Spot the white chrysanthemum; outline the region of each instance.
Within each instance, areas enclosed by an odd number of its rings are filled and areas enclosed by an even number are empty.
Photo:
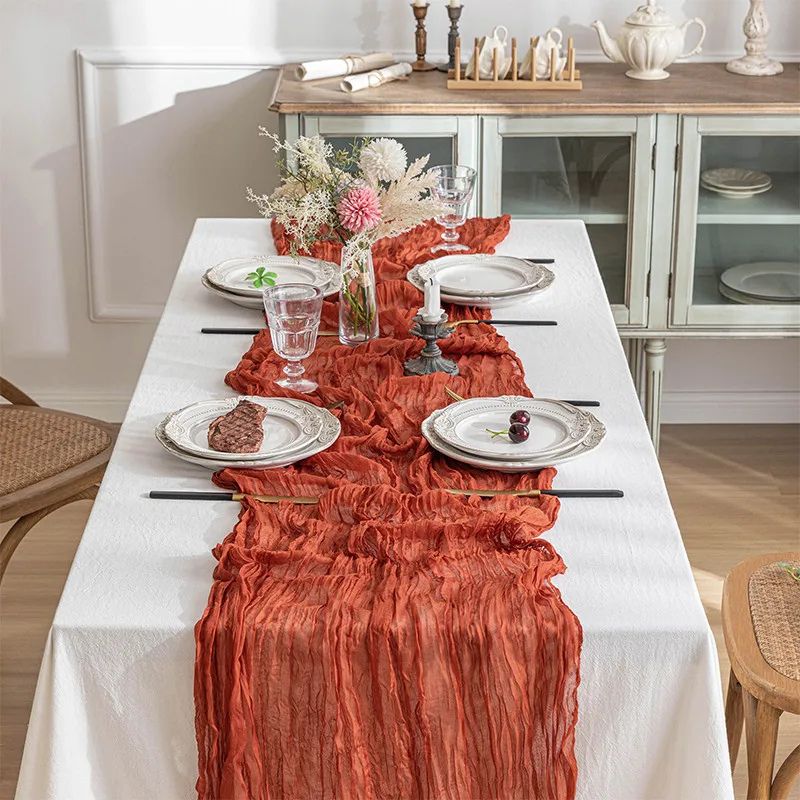
[[[404,147],[394,139],[384,138],[379,138],[372,141],[363,148],[359,161],[359,166],[367,179],[372,182],[385,181],[389,182],[398,180],[404,175],[407,164],[407,156]]]

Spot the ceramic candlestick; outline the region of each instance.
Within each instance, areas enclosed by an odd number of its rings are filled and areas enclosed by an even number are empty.
[[[413,71],[428,71],[436,69],[436,66],[426,61],[425,58],[427,47],[427,35],[424,21],[428,12],[429,4],[421,5],[412,4],[411,6],[416,20],[415,42],[417,59],[412,65]]]
[[[455,59],[456,43],[459,38],[459,20],[463,9],[463,5],[447,5],[447,11],[450,21],[450,29],[448,35],[448,54],[449,58],[448,62],[437,67],[440,71],[447,72],[455,67]]]
[[[727,70],[733,73],[749,76],[772,76],[783,72],[783,65],[778,61],[766,56],[766,41],[770,28],[764,7],[764,0],[750,0],[750,6],[743,24],[743,30],[746,37],[745,47],[746,55],[730,62],[726,66]]]
[[[404,371],[406,375],[425,375],[437,372],[442,372],[452,375],[459,375],[459,370],[457,364],[451,360],[444,357],[436,340],[447,338],[453,331],[447,324],[448,317],[446,313],[442,313],[441,317],[434,321],[427,321],[418,313],[412,320],[411,334],[425,340],[426,344],[417,358],[407,360],[404,364]]]

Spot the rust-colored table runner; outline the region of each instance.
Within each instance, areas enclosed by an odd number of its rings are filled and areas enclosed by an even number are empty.
[[[503,338],[488,326],[461,326],[442,348],[459,363],[461,376],[403,377],[403,361],[420,350],[423,342],[408,335],[409,321],[421,304],[421,294],[403,279],[408,268],[427,259],[441,229],[431,223],[397,239],[380,241],[375,250],[382,338],[354,349],[323,338],[305,366],[321,389],[307,400],[323,403],[344,400],[341,437],[330,449],[291,468],[268,471],[225,470],[215,476],[216,482],[252,493],[320,495],[318,506],[244,504],[237,527],[214,551],[218,561],[207,609],[196,629],[195,703],[199,764],[198,795],[202,800],[390,800],[546,800],[573,798],[576,778],[574,750],[581,627],[550,581],[565,568],[554,548],[539,535],[553,525],[559,506],[556,498],[484,500],[452,496],[440,490],[455,487],[533,488],[550,486],[555,469],[513,476],[476,470],[435,455],[420,434],[420,421],[447,402],[444,385],[466,396],[528,393],[521,363]],[[263,332],[226,380],[238,392],[275,396],[288,394],[274,383],[283,365]],[[461,237],[478,251],[489,252],[508,234],[509,219],[468,220]],[[336,303],[325,303],[325,325],[336,325]],[[335,259],[334,245],[324,244],[313,254]],[[289,249],[280,229],[273,231],[279,253]]]

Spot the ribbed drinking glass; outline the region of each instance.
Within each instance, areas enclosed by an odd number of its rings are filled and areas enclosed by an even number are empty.
[[[319,387],[317,383],[303,376],[305,370],[301,362],[315,350],[323,298],[322,289],[307,284],[288,283],[264,288],[263,299],[274,351],[288,363],[283,367],[287,377],[277,381],[280,386],[301,393],[310,393]]]

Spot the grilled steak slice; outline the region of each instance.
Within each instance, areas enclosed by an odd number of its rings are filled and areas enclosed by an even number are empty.
[[[253,453],[259,450],[263,441],[264,435],[262,423],[267,411],[263,406],[247,400],[241,400],[233,410],[215,419],[210,423],[208,431],[208,439],[209,447],[220,452],[237,453]]]

